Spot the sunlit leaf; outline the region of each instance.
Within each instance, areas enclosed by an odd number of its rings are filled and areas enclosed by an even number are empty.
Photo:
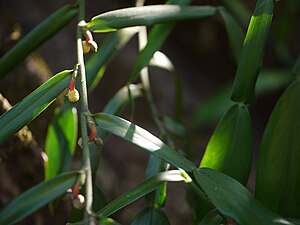
[[[77,126],[78,128],[77,119],[77,112],[76,108],[66,107],[68,106],[64,106],[56,108],[53,120],[49,126],[45,145],[45,151],[47,156],[47,160],[45,164],[45,179],[51,178],[62,172],[66,172],[69,168],[71,163],[72,157],[74,153],[77,141]]]
[[[234,105],[226,112],[217,127],[210,139],[200,165],[201,168],[210,168],[221,171],[231,176],[245,185],[246,186],[252,164],[253,138],[251,122],[249,113],[246,107],[242,105]]]
[[[137,145],[169,163],[175,166],[183,169],[187,171],[191,171],[195,169],[195,165],[192,162],[185,158],[179,153],[173,150],[165,144],[159,139],[147,131],[142,128],[135,125],[126,120],[116,116],[108,114],[102,113],[94,114],[94,118],[96,122],[96,125],[103,129],[120,137],[132,143]]]
[[[193,19],[213,15],[216,10],[214,7],[206,6],[195,6],[191,7],[187,6],[171,5],[153,5],[151,6],[135,7],[116,10],[104,13],[94,17],[92,19],[87,25],[88,29],[92,30],[94,32],[108,32],[127,27],[138,26],[148,26],[160,23],[172,22],[182,20]]]
[[[231,95],[232,100],[236,102],[247,103],[251,100],[253,95],[257,77],[260,71],[263,60],[264,52],[273,16],[274,0],[258,0],[257,3],[256,8],[252,16],[244,42],[243,47],[242,54],[238,66],[233,87],[232,96]]]

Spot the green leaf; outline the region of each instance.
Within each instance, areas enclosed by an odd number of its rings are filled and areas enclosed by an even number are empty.
[[[300,218],[300,163],[300,141],[299,137],[300,129],[300,106],[299,102],[300,96],[300,83],[298,79],[291,84],[281,96],[272,113],[264,133],[260,148],[256,182],[256,197],[273,210],[287,217],[291,217]]]
[[[277,224],[293,225],[289,222],[264,206],[257,200],[254,197],[244,186],[232,178],[220,172],[210,169],[199,169],[194,171],[194,175],[198,183],[207,195],[209,199],[216,208],[225,216],[231,217],[237,224],[242,225],[273,225]]]
[[[126,140],[141,147],[169,163],[175,166],[183,169],[187,171],[191,171],[195,169],[195,165],[192,162],[185,158],[179,153],[173,150],[165,144],[159,139],[147,131],[142,128],[135,125],[126,120],[116,116],[108,114],[102,113],[94,114],[94,118],[97,126]]]
[[[79,174],[78,170],[59,175],[51,179],[41,183],[29,189],[18,196],[1,209],[0,214],[0,225],[6,225],[13,224],[19,221],[37,210],[61,195],[69,188],[73,186]]]
[[[247,103],[251,100],[254,90],[257,77],[260,71],[263,59],[266,44],[272,19],[273,13],[274,4],[274,0],[258,0],[257,3],[256,8],[252,16],[244,42],[243,46],[242,55],[239,62],[236,74],[231,97],[233,101],[241,103]]]
[[[36,27],[28,34],[23,38],[8,52],[0,59],[0,79],[20,62],[28,55],[45,42],[64,27],[77,15],[78,11],[77,6],[71,5],[66,5],[61,8],[49,16],[46,20],[41,23]]]
[[[73,71],[69,70],[68,71],[64,71],[55,75],[29,95],[7,112],[0,117],[0,144],[4,142],[8,138],[19,130],[24,126],[30,122],[49,106],[62,91],[67,88],[71,78],[70,74]]]
[[[95,32],[108,32],[127,27],[138,26],[150,26],[159,23],[163,23],[177,21],[181,20],[194,19],[207,16],[210,16],[214,14],[216,10],[215,7],[207,6],[195,6],[191,7],[187,6],[169,5],[154,5],[150,6],[136,7],[116,10],[104,13],[97,16],[93,17],[91,21],[87,24],[87,28]]]
[[[77,129],[78,125],[77,116],[77,112],[76,108],[72,108],[67,106],[64,106],[56,108],[54,116],[51,123],[48,128],[45,146],[45,151],[47,155],[47,160],[45,164],[45,179],[51,178],[62,172],[66,172],[69,169],[74,152],[76,147],[77,139]]]
[[[229,40],[229,44],[235,60],[238,63],[242,53],[243,39],[244,41],[245,34],[242,28],[241,27],[232,16],[228,13],[226,9],[222,7],[218,7],[218,10],[222,17],[224,21],[227,34]]]
[[[161,210],[157,208],[149,207],[148,207],[139,212],[138,214],[131,223],[131,225],[169,225],[170,223],[165,213]]]
[[[296,61],[292,70],[292,73],[295,75],[299,77],[300,75],[300,53]]]
[[[226,7],[232,14],[242,25],[246,27],[247,26],[250,19],[250,15],[249,11],[245,5],[241,0],[223,0]]]
[[[224,115],[213,134],[207,146],[200,165],[201,168],[210,168],[221,171],[231,176],[246,185],[250,172],[252,160],[253,137],[250,117],[247,108],[242,105],[234,105]]]
[[[123,194],[114,200],[99,211],[95,214],[100,217],[106,217],[121,209],[131,203],[144,196],[154,190],[161,184],[164,182],[169,181],[183,181],[186,179],[182,176],[182,172],[178,170],[171,170],[169,171],[163,172],[156,175],[148,179],[134,188]]]
[[[220,225],[221,221],[222,223],[223,218],[220,214],[216,209],[214,209],[208,213],[200,222],[198,225]]]

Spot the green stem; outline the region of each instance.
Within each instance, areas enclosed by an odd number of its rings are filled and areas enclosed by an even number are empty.
[[[81,126],[82,140],[83,160],[83,164],[82,166],[86,173],[85,192],[85,201],[86,205],[85,207],[84,224],[89,224],[89,218],[92,213],[93,192],[92,187],[92,175],[91,170],[90,155],[88,143],[88,133],[87,120],[86,115],[90,114],[89,113],[88,102],[88,97],[86,81],[85,66],[83,54],[82,39],[82,28],[78,26],[77,29],[77,58],[79,66],[80,71],[81,91],[80,89],[81,99]],[[85,0],[79,0],[79,22],[85,19]]]

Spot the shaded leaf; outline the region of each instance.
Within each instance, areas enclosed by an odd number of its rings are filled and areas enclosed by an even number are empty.
[[[222,223],[223,218],[220,214],[215,208],[214,210],[210,211],[200,222],[198,225],[220,225],[221,221]]]
[[[36,27],[28,34],[23,38],[8,52],[4,56],[0,58],[0,78],[4,76],[8,72],[28,55],[54,35],[56,33],[64,27],[77,15],[78,11],[77,6],[73,5],[66,5],[61,8],[52,14],[45,20]]]
[[[243,103],[247,103],[251,100],[254,90],[256,82],[257,77],[260,71],[263,59],[266,42],[268,37],[272,19],[273,13],[274,4],[274,0],[258,0],[257,3],[256,8],[252,16],[244,42],[243,46],[242,55],[239,62],[236,74],[231,97],[233,101]]]
[[[170,224],[168,219],[165,213],[161,210],[157,208],[149,207],[148,207],[139,212],[138,214],[131,223],[131,225],[168,225]]]
[[[53,178],[39,184],[29,189],[18,196],[1,209],[0,214],[0,225],[6,225],[13,224],[19,221],[37,210],[61,195],[69,188],[73,186],[79,174],[78,170],[73,172],[70,172],[59,175]]]
[[[210,200],[215,207],[225,216],[231,217],[237,224],[242,225],[272,225],[279,224],[292,225],[292,223],[286,220],[264,206],[262,203],[255,199],[253,195],[241,184],[232,178],[220,172],[210,169],[198,169],[194,171],[194,175],[198,183],[207,195]]]
[[[66,172],[69,168],[71,163],[72,157],[74,153],[77,141],[77,126],[78,128],[77,119],[77,112],[76,108],[63,106],[56,108],[53,120],[49,126],[45,145],[45,151],[47,155],[47,160],[45,164],[45,179],[51,178],[62,172]]]
[[[148,26],[160,23],[172,22],[182,20],[193,19],[213,15],[216,9],[214,7],[206,6],[195,6],[191,7],[187,6],[169,5],[154,5],[150,6],[135,7],[116,10],[104,13],[94,17],[92,19],[87,25],[88,29],[92,30],[94,32],[108,32],[127,27],[138,26]]]
[[[291,217],[300,218],[300,166],[299,162],[300,158],[300,141],[299,137],[300,129],[300,106],[299,102],[300,96],[300,82],[297,80],[291,84],[281,96],[272,113],[264,133],[260,148],[256,182],[256,196],[259,199],[271,209],[287,217]]]
[[[0,118],[0,144],[2,143],[9,137],[15,133],[31,121],[47,108],[64,89],[67,88],[71,78],[71,72],[73,72],[69,70],[59,73],[51,78],[43,84],[17,104],[10,110],[4,114]]]
[[[135,125],[126,120],[116,116],[108,114],[102,113],[94,114],[94,118],[97,126],[126,140],[141,147],[162,159],[177,167],[181,168],[187,171],[191,171],[195,169],[195,165],[190,161],[177,152],[173,150],[165,144],[159,139],[147,131],[142,128]]]

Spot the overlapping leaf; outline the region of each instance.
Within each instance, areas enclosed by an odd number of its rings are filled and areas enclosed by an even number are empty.
[[[68,87],[71,77],[70,75],[72,71],[64,71],[54,76],[38,88],[7,112],[0,117],[0,144],[4,142],[7,138],[15,133],[31,121],[47,108],[64,89]]]

